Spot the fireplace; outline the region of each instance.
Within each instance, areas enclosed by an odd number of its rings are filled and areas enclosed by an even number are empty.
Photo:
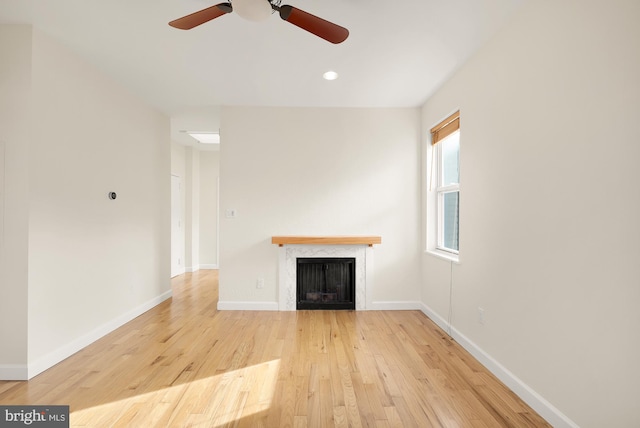
[[[355,269],[356,259],[347,257],[343,258],[335,257],[316,257],[312,258],[296,258],[296,309],[330,309],[355,310]]]
[[[297,309],[297,258],[355,258],[354,269],[354,296],[355,310],[362,310],[373,309],[372,299],[374,287],[374,258],[373,245],[381,243],[381,236],[272,236],[272,243],[279,245],[278,258],[278,309],[282,311],[293,311]]]

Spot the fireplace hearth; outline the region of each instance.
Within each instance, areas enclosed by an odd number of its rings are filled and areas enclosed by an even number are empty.
[[[316,258],[297,258],[296,266],[297,286],[297,301],[296,306],[297,310],[306,309],[334,309],[355,310],[355,258],[340,258],[330,257]]]

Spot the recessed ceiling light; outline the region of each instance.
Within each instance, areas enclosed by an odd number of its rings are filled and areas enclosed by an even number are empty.
[[[323,74],[323,78],[326,80],[330,80],[328,81],[334,80],[338,78],[338,73],[334,71],[328,71]]]
[[[188,134],[199,142],[203,144],[220,144],[220,138],[219,133],[209,132],[197,132],[187,131]]]

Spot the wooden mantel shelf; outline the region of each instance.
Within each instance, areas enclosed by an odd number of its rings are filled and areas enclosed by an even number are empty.
[[[367,245],[371,247],[375,244],[381,244],[381,236],[272,236],[272,244],[276,244],[281,247],[286,244],[309,245]]]

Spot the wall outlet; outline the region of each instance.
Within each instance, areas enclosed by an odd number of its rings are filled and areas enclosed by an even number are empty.
[[[225,211],[225,217],[228,218],[232,218],[232,219],[237,217],[237,210],[235,209],[228,209],[226,210]]]
[[[264,280],[263,278],[259,278],[258,280],[257,278],[256,287],[258,289],[263,289],[264,287]]]
[[[478,323],[482,325],[486,324],[485,323],[485,312],[483,308],[479,307],[478,308]]]

